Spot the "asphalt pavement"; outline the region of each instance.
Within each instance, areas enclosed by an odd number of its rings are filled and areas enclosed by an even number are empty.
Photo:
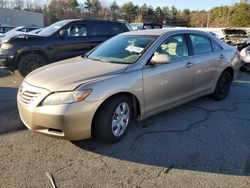
[[[206,96],[176,108],[151,117],[141,122],[133,122],[123,140],[116,144],[105,144],[92,139],[74,142],[52,138],[34,133],[26,129],[19,118],[16,103],[17,89],[23,78],[17,73],[12,75],[7,72],[0,71],[0,187],[53,187],[53,183],[57,187],[137,187],[235,187],[250,188],[250,182],[250,72],[241,72],[238,78],[234,82],[229,95],[224,101],[214,101]]]

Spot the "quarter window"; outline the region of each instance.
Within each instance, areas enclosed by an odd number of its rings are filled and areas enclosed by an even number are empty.
[[[222,49],[222,48],[219,44],[212,40],[211,41],[213,49],[213,51],[217,51]]]
[[[180,57],[184,57],[188,56],[188,50],[187,45],[185,41],[185,39],[183,35],[178,35],[170,37],[164,41],[156,51],[155,54],[165,54],[169,55],[171,59],[179,58]]]
[[[212,52],[213,50],[211,45],[210,40],[208,37],[200,35],[191,34],[190,37],[192,45],[194,55],[205,53]]]

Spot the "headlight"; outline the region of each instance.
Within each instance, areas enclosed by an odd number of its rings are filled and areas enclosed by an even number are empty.
[[[79,90],[67,92],[61,92],[53,93],[48,96],[45,99],[42,103],[43,107],[45,105],[52,105],[67,104],[81,101],[85,99],[92,91],[91,89],[86,89],[81,91]]]
[[[250,48],[245,48],[241,50],[240,53],[241,56],[244,57],[250,56]]]
[[[7,43],[3,43],[2,45],[1,43],[1,49],[6,50],[11,49],[13,46],[11,44]]]

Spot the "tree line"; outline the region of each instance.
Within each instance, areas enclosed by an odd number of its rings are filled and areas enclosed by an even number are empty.
[[[153,8],[152,6],[145,4],[140,6],[136,5],[132,2],[128,2],[120,6],[114,0],[111,4],[103,3],[99,0],[86,0],[82,3],[80,3],[76,0],[42,0],[38,1],[32,0],[0,0],[0,7],[17,9],[36,12],[44,14],[44,21],[46,26],[63,19],[76,18],[102,19],[117,20],[123,20],[129,22],[150,22],[161,23],[166,25],[170,25],[196,27],[250,27],[250,5],[243,2],[235,4],[231,6],[225,6],[215,7],[209,10],[191,10],[187,9],[181,10],[174,6],[170,7],[166,6]]]

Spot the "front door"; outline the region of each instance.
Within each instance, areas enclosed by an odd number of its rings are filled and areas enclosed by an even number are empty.
[[[181,103],[182,100],[186,99],[191,96],[192,96],[195,82],[194,77],[194,71],[192,65],[192,60],[189,56],[187,44],[186,40],[184,35],[176,35],[168,38],[161,44],[154,54],[166,54],[171,57],[170,63],[166,64],[152,65],[146,65],[143,70],[144,99],[145,101],[145,114],[149,113],[152,111],[159,110],[164,108],[175,103]]]
[[[52,47],[54,50],[54,58],[57,60],[59,60],[77,56],[82,55],[83,55],[86,50],[88,51],[90,49],[87,39],[87,31],[85,25],[79,24],[72,24],[65,28],[66,32],[67,30],[67,35],[63,37],[59,36],[52,46]]]

